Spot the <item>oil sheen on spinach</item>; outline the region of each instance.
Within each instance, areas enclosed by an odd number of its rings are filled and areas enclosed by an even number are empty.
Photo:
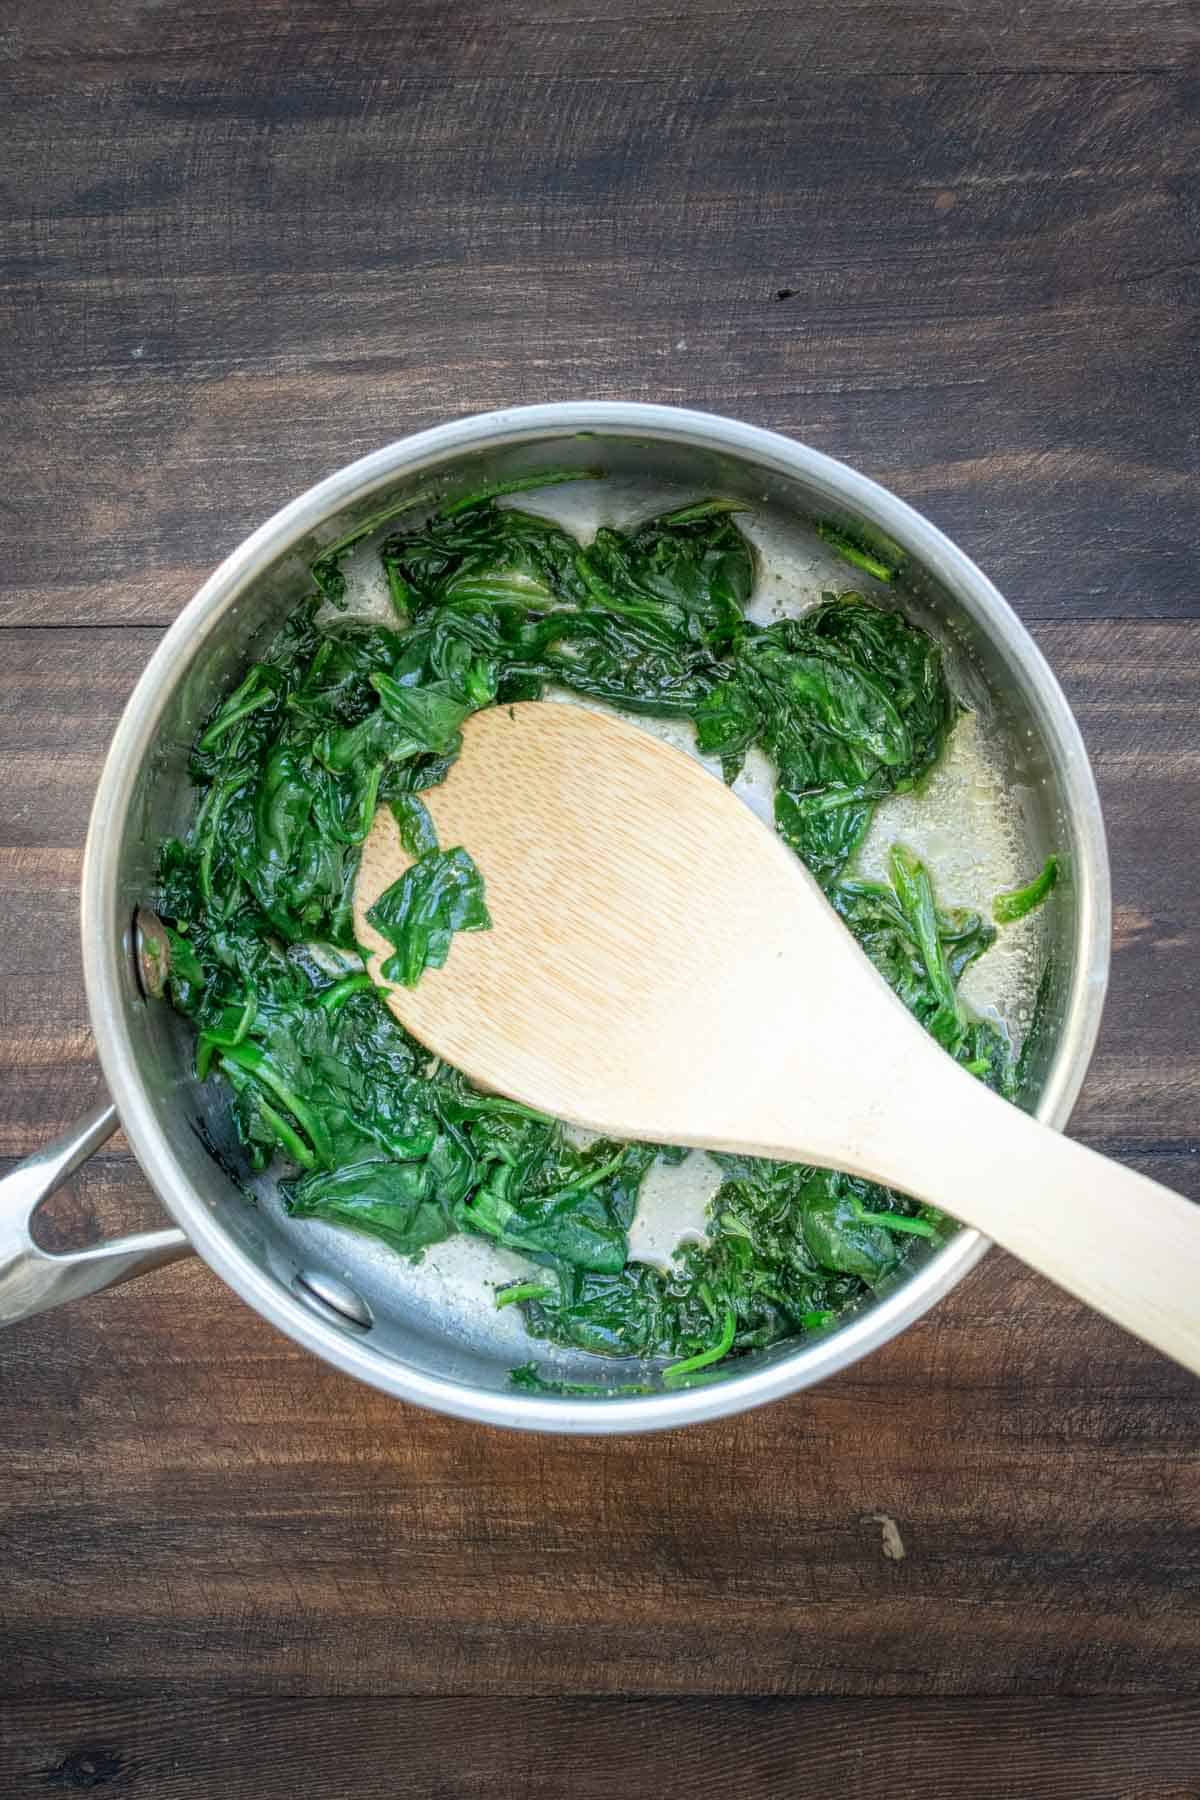
[[[765,628],[746,618],[755,560],[728,501],[707,499],[627,529],[602,528],[585,548],[556,524],[487,497],[386,537],[380,556],[396,619],[390,628],[339,615],[346,591],[337,550],[314,567],[314,590],[200,731],[191,758],[198,805],[188,836],[160,847],[160,905],[171,937],[170,999],[195,1027],[197,1075],[223,1083],[251,1172],[280,1160],[290,1212],[372,1235],[408,1257],[459,1231],[519,1252],[530,1272],[497,1293],[498,1306],[517,1305],[533,1338],[602,1355],[662,1359],[666,1387],[708,1379],[726,1359],[826,1324],[879,1286],[918,1238],[937,1239],[941,1220],[904,1197],[841,1173],[727,1157],[704,1243],[686,1245],[666,1270],[629,1259],[628,1234],[643,1179],[655,1160],[684,1154],[606,1140],[578,1148],[559,1122],[476,1090],[459,1072],[431,1061],[389,1013],[357,953],[350,906],[362,843],[379,806],[391,806],[415,863],[405,892],[389,891],[377,921],[395,947],[389,969],[405,982],[445,956],[453,930],[486,926],[486,872],[436,844],[419,792],[441,781],[459,750],[462,721],[478,708],[541,696],[549,683],[648,717],[686,719],[731,780],[754,745],[777,771],[776,829],[818,877],[847,927],[926,1030],[971,1071],[1008,1096],[1014,1081],[1008,1038],[962,1008],[957,984],[996,934],[977,913],[940,907],[925,867],[898,845],[887,883],[857,880],[848,868],[879,802],[918,783],[940,756],[958,712],[936,643],[901,616],[849,591]]]

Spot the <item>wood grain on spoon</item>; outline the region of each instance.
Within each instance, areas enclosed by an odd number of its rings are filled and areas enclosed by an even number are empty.
[[[1041,1271],[1192,1368],[1200,1371],[1200,1210],[1171,1192],[1059,1136],[992,1094],[926,1036],[866,959],[803,866],[737,797],[692,759],[627,722],[572,705],[528,703],[478,713],[465,725],[463,753],[443,785],[424,795],[443,847],[463,844],[482,870],[494,929],[455,938],[446,967],[388,995],[393,1011],[419,1039],[486,1087],[614,1136],[728,1149],[845,1169],[906,1191],[980,1228]],[[386,944],[365,921],[366,910],[410,863],[384,808],[363,851],[355,920],[377,981]]]

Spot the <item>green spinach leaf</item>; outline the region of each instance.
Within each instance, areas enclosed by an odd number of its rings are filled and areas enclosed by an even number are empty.
[[[416,1258],[426,1247],[451,1235],[455,1228],[427,1162],[372,1161],[342,1166],[331,1172],[316,1172],[289,1186],[286,1201],[289,1213],[347,1227],[377,1238],[401,1254]]]
[[[454,933],[490,929],[491,921],[484,899],[483,879],[466,850],[457,847],[444,851],[436,848],[425,851],[396,882],[380,895],[366,917],[394,945],[394,953],[381,966],[384,978],[414,987],[425,969],[444,966]]]

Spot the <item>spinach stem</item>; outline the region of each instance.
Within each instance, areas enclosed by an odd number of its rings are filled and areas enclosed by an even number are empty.
[[[603,479],[604,472],[598,468],[535,473],[494,484],[463,497],[440,510],[440,519],[449,519],[498,497],[519,492],[576,481]]]
[[[522,1303],[528,1300],[552,1297],[555,1291],[554,1287],[538,1281],[529,1281],[522,1283],[516,1283],[497,1292],[495,1298],[496,1309],[502,1309],[510,1305]]]
[[[1059,860],[1057,855],[1051,854],[1036,877],[1024,887],[997,895],[993,902],[993,916],[997,923],[1004,924],[1016,922],[1040,906],[1056,886],[1059,872]]]
[[[873,1211],[867,1208],[855,1197],[852,1202],[855,1214],[861,1221],[898,1233],[933,1239],[938,1235],[937,1228],[928,1221],[903,1215],[890,1211]]]
[[[374,988],[374,983],[369,974],[364,972],[347,974],[320,993],[317,1004],[327,1013],[334,1014],[355,993]]]
[[[663,1371],[663,1382],[674,1386],[686,1375],[715,1363],[724,1358],[732,1347],[736,1332],[736,1314],[732,1308],[727,1310],[720,1336],[714,1344],[704,1351],[671,1366]]]

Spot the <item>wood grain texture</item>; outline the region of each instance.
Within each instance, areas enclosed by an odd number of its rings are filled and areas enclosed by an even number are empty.
[[[166,622],[220,556],[283,500],[356,454],[451,414],[521,401],[607,396],[697,403],[792,432],[892,483],[976,554],[1028,616],[1197,617],[1191,566],[1196,445],[1188,407],[1200,249],[1196,195],[1195,14],[1185,5],[1112,0],[1022,10],[1006,4],[754,7],[737,16],[707,8],[406,7],[403,28],[387,5],[67,4],[45,9],[23,0],[9,11],[0,92],[7,204],[0,208],[0,330],[10,348],[0,448],[21,471],[0,581],[0,620]],[[62,528],[60,497],[69,484],[71,526],[87,534],[85,560]]]
[[[938,1800],[981,1794],[996,1800],[1192,1800],[1200,1790],[1200,1715],[1194,1705],[1147,1701],[882,1702],[772,1701],[528,1701],[519,1708],[492,1700],[178,1700],[147,1706],[125,1699],[13,1708],[0,1722],[0,1777],[11,1800],[98,1788],[147,1800],[291,1800],[298,1794],[352,1795],[359,1800],[515,1800],[602,1800],[631,1788],[674,1800],[705,1792],[734,1792],[743,1800],[774,1800],[816,1789],[844,1800],[886,1800],[918,1793]]]
[[[1097,765],[1111,840],[1117,908],[1113,986],[1100,1047],[1073,1125],[1082,1138],[1199,1199],[1195,766],[1200,603],[1195,577],[1198,21],[1192,0],[1060,0],[1054,7],[864,0],[769,6],[349,1],[10,0],[0,19],[0,405],[5,546],[0,585],[0,1158],[17,1159],[97,1097],[75,934],[80,845],[104,744],[153,643],[217,560],[276,505],[355,454],[453,414],[516,401],[605,396],[692,402],[793,433],[878,475],[948,528],[1005,589],[1062,677]],[[0,1792],[15,1799],[87,1789],[150,1795],[606,1793],[632,1780],[665,1796],[717,1784],[751,1796],[799,1791],[1177,1800],[1200,1793],[1195,1703],[1200,1667],[1200,1448],[1192,1381],[997,1253],[917,1327],[834,1382],[762,1413],[660,1439],[563,1443],[477,1431],[394,1404],[301,1355],[196,1262],[5,1335],[0,1345]],[[63,1240],[155,1216],[145,1184],[118,1138],[61,1198],[51,1224]],[[906,1555],[883,1553],[890,1520]]]
[[[319,0],[263,0],[250,12],[224,0],[184,8],[143,0],[96,0],[93,5],[38,8],[25,1],[10,11],[7,49],[31,78],[166,61],[206,69],[213,85],[222,55],[250,61],[289,52],[298,110],[315,92],[327,108],[346,59],[370,54],[382,79],[404,73],[503,82],[538,76],[582,75],[600,81],[645,74],[666,81],[691,73],[736,80],[783,64],[798,78],[848,71],[882,76],[903,69],[950,74],[978,71],[989,76],[1034,68],[1082,71],[1189,68],[1200,43],[1200,27],[1187,0],[1062,0],[1053,9],[1013,8],[1001,0],[981,0],[969,10],[920,0],[817,0],[802,9],[758,2],[741,8],[735,17],[712,4],[666,4],[651,13],[636,0],[564,7],[556,0],[528,0],[495,8],[473,0],[408,0],[402,34],[389,0],[358,0],[332,11]],[[312,52],[306,61],[295,54],[302,44]]]
[[[765,1412],[652,1440],[541,1441],[461,1426],[399,1406],[307,1360],[194,1264],[76,1309],[69,1337],[34,1320],[6,1343],[2,1428],[6,1461],[5,1689],[11,1697],[81,1698],[105,1690],[218,1695],[230,1688],[269,1694],[1019,1694],[1051,1688],[1097,1695],[1196,1692],[1199,1480],[1189,1379],[997,1256],[927,1320],[844,1377]],[[895,1519],[907,1553],[900,1563],[885,1557],[879,1514]]]

